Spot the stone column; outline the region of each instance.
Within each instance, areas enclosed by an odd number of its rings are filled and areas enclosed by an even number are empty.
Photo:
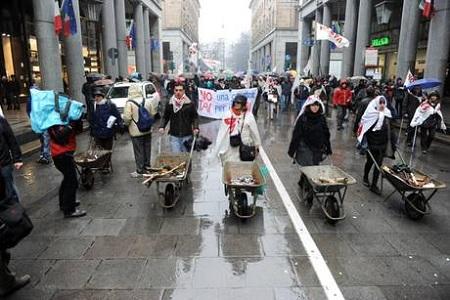
[[[118,58],[118,71],[120,76],[126,78],[128,74],[128,56],[126,42],[126,36],[128,35],[126,27],[125,8],[124,0],[115,0],[114,6],[115,14],[116,36],[117,40]]]
[[[315,40],[315,44],[312,48],[312,68],[311,72],[313,76],[317,76],[319,75],[320,57],[321,41]],[[322,21],[322,13],[320,9],[316,9],[315,13],[315,23],[321,23]]]
[[[365,50],[369,43],[369,38],[371,22],[372,4],[372,0],[360,0],[360,4],[359,8],[358,19],[357,34],[355,46],[355,54],[353,75],[365,75]]]
[[[403,3],[402,15],[400,32],[398,49],[397,68],[397,76],[404,80],[409,68],[413,74],[414,73],[417,48],[419,31],[420,11],[417,4],[417,1],[413,0],[404,0]]]
[[[145,74],[144,78],[147,78],[152,69],[151,46],[150,48],[150,28],[149,9],[146,7],[144,7],[143,15],[144,23],[144,32],[145,56],[146,70],[147,74]]]
[[[102,20],[103,52],[103,58],[105,69],[105,73],[112,76],[113,79],[118,76],[118,56],[117,43],[116,26],[116,22],[114,10],[114,0],[104,0],[102,8]]]
[[[434,1],[435,14],[431,20],[429,29],[428,38],[426,58],[425,78],[435,78],[442,81],[444,84],[446,76],[446,69],[448,61],[448,55],[450,47],[450,1]],[[443,85],[438,88],[442,96]]]
[[[145,79],[147,75],[146,69],[145,54],[145,47],[144,28],[143,7],[141,2],[136,2],[134,8],[134,21],[136,32],[136,46],[135,53],[136,71],[140,73]]]
[[[51,0],[33,0],[34,22],[37,44],[39,55],[39,64],[42,81],[41,82],[41,89],[52,90],[63,92],[62,71],[61,57],[57,37],[54,30],[54,9],[55,1]]]
[[[345,22],[343,32],[343,36],[347,38],[350,42],[350,46],[343,49],[343,61],[342,65],[341,78],[349,77],[352,76],[353,66],[354,61],[355,41],[356,38],[357,14],[356,0],[346,0],[345,18]]]
[[[85,82],[84,69],[84,59],[82,55],[82,47],[81,28],[80,23],[79,4],[79,0],[72,0],[73,7],[75,14],[77,26],[77,33],[64,38],[65,62],[67,69],[68,77],[69,95],[74,99],[79,101],[83,101],[84,97],[82,93],[82,86]]]
[[[322,75],[328,75],[329,73],[330,57],[330,43],[327,41],[323,41],[321,42],[320,63],[320,71]],[[332,18],[331,14],[331,10],[329,4],[324,4],[323,9],[323,25],[330,27],[331,27],[331,18]]]
[[[309,56],[310,46],[306,45],[305,41],[311,37],[311,20],[309,19],[304,18],[300,17],[299,22],[299,38],[298,53],[297,58],[298,56],[297,69],[300,75],[303,71],[306,66],[308,62]]]
[[[152,63],[153,71],[156,72],[162,72],[162,64],[163,66],[162,57],[163,57],[162,52],[162,43],[161,39],[162,33],[160,24],[161,20],[159,17],[154,17],[153,22],[149,23],[151,24],[150,31],[150,36],[155,39],[157,39],[159,44],[159,48],[157,49],[153,49],[151,52]]]

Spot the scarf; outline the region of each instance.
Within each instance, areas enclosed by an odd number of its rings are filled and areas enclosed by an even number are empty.
[[[384,121],[384,117],[392,118],[391,112],[386,106],[383,111],[378,111],[380,100],[384,100],[386,104],[387,103],[386,99],[382,96],[378,96],[371,101],[368,105],[361,119],[358,129],[357,134],[357,138],[360,143],[362,142],[365,133],[375,124],[375,125],[372,131],[376,131],[381,129]]]
[[[186,95],[184,95],[179,99],[175,97],[175,95],[171,97],[171,102],[173,106],[174,113],[177,113],[183,106],[187,99],[188,99]]]
[[[103,105],[107,103],[107,99],[102,99],[102,100],[98,102],[93,102],[95,103],[94,107],[94,111],[95,111],[98,105]]]

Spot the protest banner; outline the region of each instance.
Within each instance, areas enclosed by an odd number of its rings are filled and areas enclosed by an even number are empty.
[[[232,102],[236,95],[241,94],[247,97],[247,107],[248,111],[251,111],[257,96],[257,88],[246,89],[228,90],[220,90],[216,91],[208,89],[200,88],[198,90],[199,95],[198,110],[198,114],[201,116],[216,119],[222,119],[226,113],[230,110]]]

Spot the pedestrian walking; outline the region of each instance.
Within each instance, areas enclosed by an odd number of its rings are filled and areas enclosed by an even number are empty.
[[[282,80],[281,87],[282,91],[281,102],[281,110],[284,112],[286,112],[289,106],[290,100],[291,95],[292,83],[289,79],[290,78],[283,78]]]
[[[174,87],[175,96],[172,96],[166,109],[159,130],[160,134],[163,134],[166,126],[170,122],[170,128],[168,132],[169,136],[170,136],[171,150],[175,153],[188,151],[184,143],[190,139],[193,134],[198,134],[199,132],[198,115],[194,103],[186,96],[183,82],[178,81]]]
[[[128,91],[128,100],[125,104],[123,118],[124,124],[128,126],[129,133],[132,141],[136,167],[136,171],[130,174],[133,177],[139,177],[146,173],[151,166],[151,152],[152,130],[153,119],[157,112],[158,103],[146,100],[143,95],[142,88],[138,85],[131,85]]]
[[[426,154],[430,147],[435,135],[436,130],[446,130],[445,124],[441,110],[440,100],[440,95],[438,91],[432,91],[427,97],[418,107],[413,117],[410,125],[415,131],[418,126],[420,128],[420,132],[421,148],[423,154]]]
[[[361,100],[357,102],[356,112],[355,110],[356,115],[353,130],[353,131],[356,137],[357,133],[361,119],[369,104],[375,97],[375,89],[370,84],[365,90],[364,95],[365,93],[365,97]],[[361,95],[361,90],[360,93]]]
[[[55,167],[62,173],[63,177],[59,190],[59,206],[63,213],[65,218],[71,218],[86,216],[86,211],[78,208],[80,202],[76,200],[76,195],[78,187],[78,179],[74,158],[74,153],[76,150],[76,134],[81,133],[83,128],[81,119],[76,121],[71,121],[69,125],[55,125],[49,128],[48,131],[50,136],[52,157]]]
[[[248,160],[244,156],[249,153],[243,153],[245,147],[246,148],[253,152],[255,158],[261,145],[261,141],[255,118],[252,113],[247,111],[247,98],[243,95],[238,94],[233,100],[231,109],[222,120],[216,140],[216,147],[215,152],[219,157],[223,164],[228,161],[237,161]]]
[[[299,83],[299,86],[295,88],[294,92],[295,102],[296,106],[297,114],[300,113],[301,110],[304,104],[308,98],[309,96],[310,91],[309,89],[305,84],[304,80],[302,78]]]
[[[27,274],[17,278],[16,274],[9,269],[9,265],[11,258],[10,252],[6,249],[0,247],[0,297],[4,297],[25,286],[30,282],[30,276]],[[4,178],[0,176],[0,213],[4,207],[7,201],[11,201],[11,198],[7,198],[6,184]],[[2,229],[2,222],[0,219],[0,229]]]
[[[363,184],[369,187],[371,191],[379,195],[382,191],[378,188],[377,183],[379,176],[379,171],[375,166],[373,172],[372,182],[369,181],[369,174],[375,160],[378,166],[382,165],[384,157],[393,157],[393,152],[395,149],[395,139],[392,134],[390,120],[392,117],[392,113],[387,107],[387,100],[382,96],[378,96],[369,103],[362,117],[358,130],[358,142],[362,144],[364,139],[367,141],[366,163],[364,169]]]
[[[405,96],[405,91],[402,79],[400,77],[396,79],[396,83],[394,87],[393,93],[393,97],[395,102],[395,107],[397,115],[400,119],[403,115],[403,103]]]
[[[348,85],[348,81],[344,79],[345,80],[341,80],[340,85],[339,87],[335,89],[333,96],[333,106],[337,106],[338,110],[337,119],[337,130],[342,130],[343,128],[343,123],[347,113],[347,111],[350,105],[351,105],[353,94],[351,90]]]
[[[332,155],[332,150],[330,140],[330,134],[325,115],[325,109],[324,105],[318,96],[319,89],[315,95],[310,96],[305,103],[296,120],[294,129],[287,154],[296,161],[300,166],[308,166],[319,165],[320,162],[323,161],[326,155]]]
[[[408,147],[411,147],[414,134],[414,128],[411,127],[410,124],[415,113],[418,107],[422,102],[424,98],[423,97],[422,89],[419,87],[414,87],[412,91],[407,90],[407,94],[404,101],[403,107],[404,117],[406,120],[408,125],[406,130],[407,134],[406,142]]]
[[[7,197],[16,201],[19,202],[19,199],[17,187],[15,186],[13,174],[14,170],[20,170],[23,166],[21,149],[9,124],[5,118],[0,117],[0,159],[1,175],[4,181],[6,193]]]

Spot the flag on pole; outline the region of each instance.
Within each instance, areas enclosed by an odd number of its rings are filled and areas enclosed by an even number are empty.
[[[428,19],[431,19],[434,15],[435,12],[434,7],[434,0],[421,0],[421,1],[418,8],[422,10],[422,15]]]
[[[416,80],[414,75],[412,74],[410,70],[409,69],[405,79],[404,86],[408,86],[408,85]]]
[[[75,35],[77,32],[77,26],[74,8],[73,9],[73,4],[72,0],[64,0],[62,4],[62,6],[61,11],[64,18],[63,29],[65,38],[71,35]]]
[[[126,44],[127,46],[130,50],[135,48],[136,44],[136,31],[134,23],[132,19],[130,25],[128,32],[130,33],[126,36]]]
[[[54,26],[55,32],[58,36],[60,34],[63,28],[62,18],[61,18],[59,5],[57,0],[56,2],[55,0],[54,13]]]
[[[350,43],[345,37],[333,31],[331,28],[319,23],[316,23],[316,40],[328,40],[335,44],[338,48],[349,47]]]

